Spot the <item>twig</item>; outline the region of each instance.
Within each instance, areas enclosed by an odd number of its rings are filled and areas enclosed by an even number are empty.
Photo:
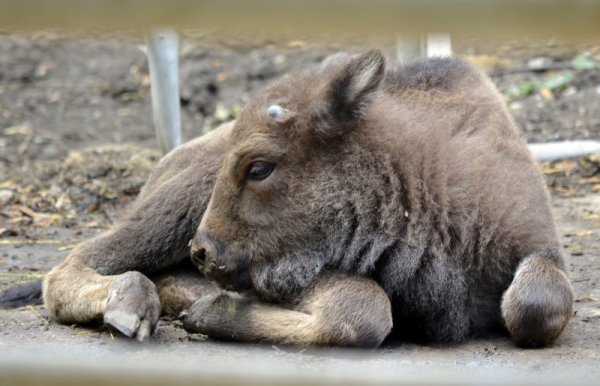
[[[57,251],[60,251],[71,250],[78,246],[78,244],[72,244],[68,245],[65,245],[57,248]]]
[[[35,272],[0,272],[0,277],[20,278],[29,279],[27,280],[34,279],[38,279],[43,277],[45,273]]]
[[[111,338],[114,342],[115,338],[113,334],[112,329],[110,326],[107,326],[107,328],[111,337]]]
[[[102,328],[99,328],[95,329],[91,329],[82,331],[72,334],[71,333],[71,337],[77,336],[84,335],[97,332],[101,332],[102,330]]]
[[[41,320],[42,320],[45,325],[48,326],[49,324],[48,320],[42,316],[36,311],[32,305],[28,305],[25,307],[37,317]]]
[[[10,240],[2,239],[4,240],[0,240],[0,245],[16,245],[25,244],[29,245],[38,244],[63,244],[63,242],[54,240]]]
[[[32,218],[38,217],[40,214],[34,211],[26,206],[22,205],[17,205],[17,208],[24,214]]]

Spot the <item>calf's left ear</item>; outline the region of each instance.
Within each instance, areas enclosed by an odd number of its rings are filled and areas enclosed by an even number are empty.
[[[364,116],[366,108],[371,101],[372,97],[383,77],[385,68],[385,60],[383,54],[377,50],[373,50],[350,58],[334,70],[326,84],[323,99],[319,105],[319,110],[318,114],[320,134],[326,137],[331,137],[336,135],[350,124]]]

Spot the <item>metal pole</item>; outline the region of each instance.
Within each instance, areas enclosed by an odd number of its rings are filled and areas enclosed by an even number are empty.
[[[600,141],[586,140],[582,140],[578,141],[573,141],[553,142],[537,144],[530,144],[529,148],[534,158],[540,161],[547,161],[565,158],[577,157],[600,152]]]
[[[426,34],[404,34],[397,36],[396,45],[396,58],[399,63],[404,64],[421,57],[448,57],[452,56],[451,34],[431,33]]]
[[[435,33],[429,33],[424,37],[425,43],[426,57],[448,57],[452,56],[452,47],[450,34]]]
[[[153,113],[156,135],[161,152],[166,153],[181,144],[181,129],[180,106],[178,61],[178,37],[176,31],[169,29],[155,29],[147,37],[147,54],[149,62],[149,68],[151,83],[151,90]]]
[[[405,64],[423,56],[423,48],[422,39],[420,34],[413,34],[406,33],[397,36],[396,41],[396,58],[399,64]]]

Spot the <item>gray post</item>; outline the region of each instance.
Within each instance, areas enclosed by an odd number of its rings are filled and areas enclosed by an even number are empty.
[[[397,61],[402,64],[407,63],[421,57],[447,57],[452,56],[452,51],[451,38],[449,34],[439,33],[429,33],[425,34],[405,34],[397,37],[396,46]]]
[[[439,33],[427,33],[424,39],[425,41],[425,53],[427,57],[448,57],[452,56],[452,49],[451,38],[449,34]]]
[[[399,64],[405,64],[410,62],[422,56],[423,52],[423,46],[422,37],[418,34],[405,34],[397,36],[396,43],[396,58]]]
[[[169,29],[155,29],[147,37],[147,53],[149,64],[154,125],[159,146],[162,152],[166,153],[181,144],[181,129],[180,106],[178,61],[178,37],[176,31]]]

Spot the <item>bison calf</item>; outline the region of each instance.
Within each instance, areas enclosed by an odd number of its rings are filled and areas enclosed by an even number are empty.
[[[423,61],[387,70],[381,52],[371,51],[358,56],[337,55],[312,68],[283,77],[254,98],[241,113],[239,119],[177,149],[163,159],[124,218],[111,230],[78,246],[62,264],[51,270],[44,283],[44,300],[55,320],[71,323],[102,319],[127,335],[146,340],[155,327],[161,310],[173,314],[188,309],[184,327],[216,338],[305,345],[378,346],[389,333],[399,338],[427,342],[455,342],[505,329],[519,346],[543,346],[552,343],[561,334],[572,314],[573,293],[565,272],[561,249],[543,182],[526,146],[492,83],[480,72],[463,62],[449,59]],[[192,260],[202,274],[188,265],[191,241]]]

